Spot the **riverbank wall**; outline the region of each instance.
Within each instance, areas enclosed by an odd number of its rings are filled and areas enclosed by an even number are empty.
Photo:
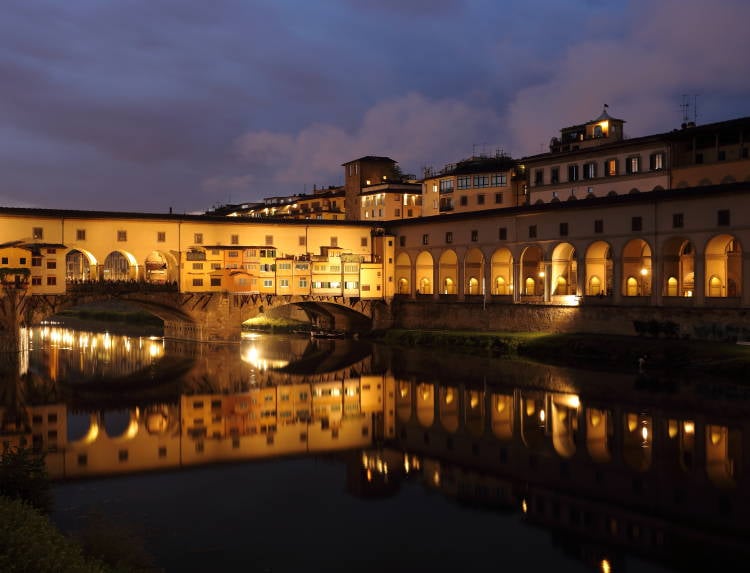
[[[539,305],[535,304],[515,305],[485,302],[429,301],[396,298],[390,306],[388,316],[380,316],[374,328],[390,328],[432,330],[574,333],[659,336],[703,340],[720,340],[727,341],[750,340],[750,311],[746,309],[711,309],[648,307],[604,305],[588,306]]]

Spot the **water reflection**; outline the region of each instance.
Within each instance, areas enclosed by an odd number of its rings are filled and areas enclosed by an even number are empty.
[[[30,444],[47,452],[48,471],[56,478],[76,478],[199,466],[213,463],[348,451],[347,488],[354,495],[373,497],[392,495],[410,481],[462,503],[517,514],[575,546],[578,557],[599,570],[622,570],[622,553],[626,550],[687,568],[704,554],[712,561],[747,558],[750,529],[745,518],[750,507],[747,473],[749,419],[746,401],[706,400],[689,394],[672,396],[622,388],[615,395],[605,387],[586,384],[585,374],[525,364],[521,368],[534,384],[518,383],[514,364],[496,363],[480,383],[449,379],[444,370],[403,377],[392,370],[406,368],[400,355],[389,362],[359,357],[360,347],[321,347],[307,338],[251,338],[239,346],[196,346],[160,341],[163,354],[154,361],[148,346],[134,353],[135,342],[111,341],[110,355],[86,354],[93,345],[92,336],[37,334],[31,336],[28,371],[43,371],[60,384],[64,374],[95,372],[82,355],[106,365],[116,361],[112,356],[135,356],[108,371],[125,377],[180,352],[191,359],[191,368],[181,376],[182,385],[159,397],[134,391],[118,404],[81,404],[72,393],[53,400],[17,400],[2,407],[2,439],[5,445]],[[326,362],[339,368],[320,372]],[[97,348],[108,347],[98,338]]]

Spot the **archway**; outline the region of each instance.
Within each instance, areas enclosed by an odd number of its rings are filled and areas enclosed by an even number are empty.
[[[177,264],[172,257],[157,250],[151,252],[145,261],[145,278],[147,282],[162,284],[175,281],[177,278],[175,269]]]
[[[396,258],[395,273],[395,278],[397,285],[397,294],[403,294],[401,295],[411,294],[410,288],[411,272],[411,260],[408,254],[404,252],[400,252]]]
[[[105,259],[102,270],[102,279],[109,281],[116,281],[133,280],[137,279],[137,267],[134,257],[130,254],[119,251],[112,251]]]
[[[434,261],[432,255],[427,251],[421,251],[416,259],[416,279],[420,294],[433,294],[433,287],[432,285],[434,273]]]
[[[737,239],[733,236],[724,234],[714,237],[707,244],[705,254],[706,291],[709,297],[740,297],[742,289],[742,249]]]
[[[510,440],[513,435],[513,394],[496,394],[492,393],[492,400],[491,421],[493,434],[500,439],[505,440]]]
[[[577,261],[575,257],[575,248],[569,243],[561,243],[554,248],[552,255],[552,264],[551,266],[553,295],[573,295],[577,294]]]
[[[545,273],[542,249],[538,245],[533,245],[526,248],[521,256],[521,279],[524,285],[524,290],[523,294],[529,296],[533,295],[540,296],[544,294],[544,281]]]
[[[499,248],[493,254],[491,260],[491,268],[493,280],[493,294],[498,295],[510,295],[513,291],[513,258],[509,249],[505,248]]]
[[[459,423],[459,403],[458,388],[450,386],[445,387],[441,386],[438,391],[439,403],[439,411],[440,421],[444,429],[452,433],[458,429]]]
[[[434,385],[422,382],[417,386],[416,395],[416,400],[417,418],[420,425],[425,428],[429,428],[433,425],[435,412],[434,395]]]
[[[439,278],[441,291],[440,294],[452,295],[456,293],[456,279],[458,272],[458,259],[456,253],[452,250],[445,250],[442,254],[439,260]]]
[[[611,249],[609,244],[603,241],[597,241],[588,246],[585,258],[586,284],[587,288],[586,295],[591,296],[596,296],[609,295],[612,289],[613,275],[613,264],[611,256]]]
[[[623,249],[622,266],[623,276],[625,279],[623,295],[627,296],[651,296],[652,273],[651,249],[647,242],[642,239],[633,239],[627,243]]]
[[[66,281],[78,282],[79,281],[88,281],[96,278],[96,260],[93,255],[85,251],[76,249],[69,251],[66,255]]]
[[[484,255],[478,248],[472,248],[466,254],[464,261],[464,266],[466,281],[465,294],[474,295],[482,294],[484,289],[483,287],[484,267]]]
[[[464,413],[465,425],[469,433],[475,437],[482,437],[485,428],[484,407],[485,393],[478,390],[470,390],[466,389],[464,393],[465,397],[465,404]]]
[[[681,237],[676,237],[665,242],[663,253],[663,274],[665,278],[665,286],[664,295],[670,297],[692,297],[694,292],[694,269],[695,249],[690,241]]]

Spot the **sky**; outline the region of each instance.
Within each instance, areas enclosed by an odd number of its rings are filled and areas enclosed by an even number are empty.
[[[201,212],[222,204],[256,202],[266,197],[310,193],[316,187],[343,184],[343,163],[365,155],[385,155],[397,160],[403,171],[421,177],[423,169],[498,150],[517,158],[542,152],[561,128],[597,118],[606,102],[610,115],[626,120],[625,134],[632,137],[673,130],[683,121],[683,95],[692,103],[687,115],[702,124],[750,115],[750,2],[743,0],[70,0],[6,0],[0,20],[0,206],[187,213]]]

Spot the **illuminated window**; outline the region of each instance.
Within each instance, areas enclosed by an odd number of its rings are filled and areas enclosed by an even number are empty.
[[[578,165],[569,165],[568,168],[568,181],[577,181],[579,177],[578,172]]]
[[[664,162],[665,156],[663,152],[658,152],[660,153],[655,153],[650,155],[650,168],[652,171],[663,170],[664,168]]]
[[[34,227],[32,230],[32,238],[35,239],[43,239],[43,228],[39,227]]]
[[[626,159],[626,168],[627,166],[626,172],[629,174],[635,174],[640,172],[640,156],[633,156]]]
[[[239,235],[235,234],[232,234],[230,238],[230,241],[232,245],[238,245],[239,243]]]
[[[604,174],[608,177],[614,177],[617,173],[617,159],[609,159],[604,162]]]

